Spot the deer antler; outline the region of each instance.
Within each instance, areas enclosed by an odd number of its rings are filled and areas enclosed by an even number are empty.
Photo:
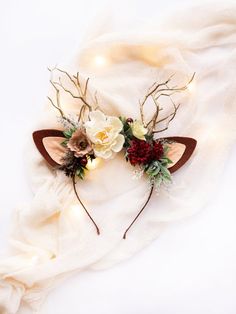
[[[194,79],[195,73],[194,73],[191,78],[186,85],[179,87],[178,86],[170,87],[169,84],[173,76],[173,75],[168,78],[165,82],[161,83],[156,82],[150,87],[148,92],[140,103],[140,112],[141,118],[143,125],[149,129],[149,134],[162,132],[168,129],[170,123],[174,118],[181,104],[176,105],[172,98],[174,94],[181,92],[187,89],[189,85]],[[158,120],[159,113],[162,109],[158,100],[162,97],[168,97],[170,100],[173,107],[173,111],[165,117]],[[144,112],[144,107],[146,103],[149,98],[151,98],[154,104],[156,109],[152,117],[149,122],[145,123]],[[166,125],[163,129],[159,130],[156,129],[157,125],[165,121],[167,121]]]
[[[82,102],[82,105],[79,112],[78,119],[79,121],[82,120],[87,111],[89,112],[93,110],[92,105],[90,105],[87,99],[87,92],[88,88],[89,78],[86,79],[84,86],[83,87],[80,78],[79,73],[78,71],[76,75],[71,75],[67,72],[65,70],[61,70],[60,68],[55,67],[51,69],[47,69],[51,72],[51,77],[50,82],[51,84],[54,88],[56,92],[56,105],[50,97],[48,97],[49,100],[53,106],[54,107],[58,110],[62,118],[71,124],[74,125],[74,124],[71,120],[66,117],[62,109],[60,102],[60,91],[62,90],[68,94],[73,98],[78,100]],[[67,79],[68,79],[69,83],[73,85],[74,92],[64,86],[61,76],[59,76],[57,80],[54,80],[53,75],[54,71],[64,74]]]

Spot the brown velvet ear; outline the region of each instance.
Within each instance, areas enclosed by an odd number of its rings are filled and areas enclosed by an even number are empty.
[[[167,157],[174,162],[170,165],[169,170],[172,173],[179,169],[180,168],[188,161],[192,154],[197,144],[197,142],[195,139],[186,137],[167,137],[166,140],[170,141],[170,148],[169,152],[167,153]]]
[[[62,131],[50,129],[44,129],[46,130],[41,130],[33,132],[33,139],[37,148],[43,157],[52,167],[56,167],[60,165],[62,159],[67,149],[60,144],[66,139]]]

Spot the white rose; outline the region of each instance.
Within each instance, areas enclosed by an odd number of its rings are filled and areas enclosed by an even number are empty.
[[[94,152],[96,156],[105,159],[111,158],[114,152],[116,153],[122,150],[125,141],[124,136],[119,133],[123,130],[123,125],[119,118],[111,116],[106,116],[100,111],[92,111],[89,116],[91,120],[85,123],[86,133],[93,145]]]
[[[136,120],[130,124],[131,129],[134,136],[139,139],[141,140],[145,140],[145,135],[146,135],[148,131],[144,126],[141,121]]]

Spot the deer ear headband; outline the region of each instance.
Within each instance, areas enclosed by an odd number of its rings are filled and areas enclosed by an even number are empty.
[[[75,195],[96,229],[98,236],[100,232],[99,228],[82,201],[79,196],[76,187],[77,179],[84,179],[87,170],[86,166],[97,158],[107,159],[112,158],[118,153],[124,152],[124,157],[135,169],[137,176],[144,176],[150,181],[150,191],[147,199],[140,211],[125,231],[123,237],[125,239],[128,232],[146,207],[152,195],[155,188],[159,188],[172,182],[172,174],[184,165],[190,158],[196,146],[197,142],[194,138],[176,136],[157,138],[156,134],[168,129],[170,123],[175,117],[179,107],[180,106],[175,104],[172,98],[173,94],[185,91],[194,78],[194,74],[186,85],[182,87],[170,87],[169,84],[172,77],[162,83],[155,82],[151,87],[148,92],[140,103],[140,119],[135,119],[123,117],[108,116],[99,108],[96,96],[93,104],[88,102],[87,97],[87,93],[89,78],[84,82],[83,87],[78,72],[75,76],[57,68],[54,68],[51,72],[57,71],[65,76],[76,92],[76,94],[69,89],[65,88],[60,77],[56,81],[52,78],[50,81],[56,93],[56,104],[50,97],[49,100],[52,106],[58,110],[63,127],[63,130],[48,129],[35,131],[33,137],[36,147],[49,165],[56,169],[64,171],[67,177],[71,177]],[[80,105],[78,113],[75,119],[68,116],[63,112],[60,102],[60,92],[65,92],[78,101]],[[167,97],[171,102],[172,112],[165,117],[159,118],[159,114],[162,109],[159,102],[161,97]],[[155,108],[153,115],[147,123],[144,116],[144,106],[150,98],[154,102]],[[164,123],[164,127],[160,128],[158,127]]]

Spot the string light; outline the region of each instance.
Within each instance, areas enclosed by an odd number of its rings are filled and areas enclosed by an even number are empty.
[[[71,206],[70,210],[70,214],[72,217],[73,218],[77,218],[78,220],[81,216],[82,215],[81,206],[77,204],[75,204]]]
[[[92,160],[90,159],[89,159],[87,164],[86,167],[88,170],[93,170],[97,168],[101,162],[101,159],[99,158],[97,158]]]
[[[31,258],[31,262],[32,264],[36,264],[39,260],[39,256],[37,255],[33,255]]]
[[[98,55],[94,57],[94,63],[97,67],[101,67],[106,65],[107,61],[105,57],[101,55]]]

